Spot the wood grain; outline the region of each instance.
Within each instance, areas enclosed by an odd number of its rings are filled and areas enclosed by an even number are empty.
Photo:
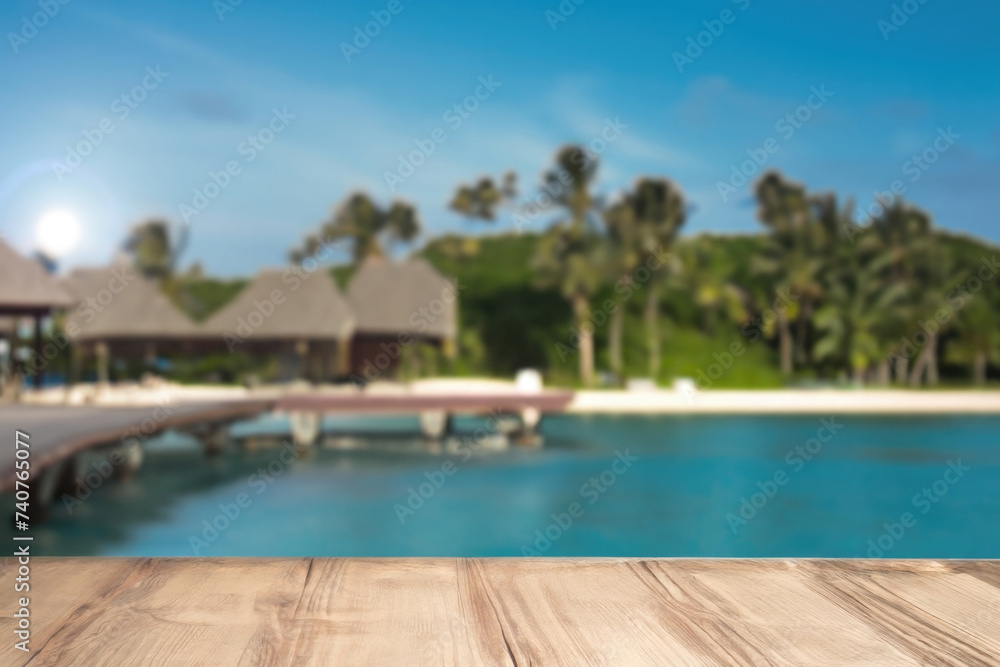
[[[14,564],[7,558],[0,576],[0,633],[0,665],[705,665],[995,665],[1000,664],[1000,561],[942,561],[583,559],[143,559],[34,558],[31,564],[31,653],[13,649]]]

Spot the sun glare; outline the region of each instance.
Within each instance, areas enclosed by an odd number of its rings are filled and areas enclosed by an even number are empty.
[[[39,220],[36,230],[36,240],[40,250],[51,257],[58,258],[68,254],[76,245],[80,236],[80,228],[79,221],[73,213],[65,210],[53,210],[45,213]]]

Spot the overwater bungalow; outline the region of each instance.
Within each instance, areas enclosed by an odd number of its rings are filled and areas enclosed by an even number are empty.
[[[347,300],[327,272],[306,273],[289,268],[284,270],[263,270],[231,301],[209,318],[201,328],[201,336],[213,338],[232,352],[241,351],[254,355],[275,354],[279,359],[279,379],[304,377],[314,381],[330,381],[347,375],[351,336],[355,333],[355,317]]]
[[[441,275],[424,259],[413,259],[397,262],[378,258],[372,258],[365,261],[351,280],[348,289],[348,299],[356,318],[356,327],[351,352],[351,371],[370,380],[372,375],[392,374],[398,366],[403,349],[415,342],[426,342],[438,346],[450,355],[454,351],[458,328],[457,313],[458,289],[454,283]]]
[[[73,297],[74,308],[67,316],[64,327],[78,354],[73,357],[76,368],[85,356],[92,354],[96,358],[99,381],[107,381],[110,359],[143,359],[151,363],[163,352],[188,348],[199,336],[199,328],[162,290],[158,282],[142,275],[126,263],[108,267],[75,269],[60,282]]]
[[[28,317],[34,319],[35,337],[35,359],[43,358],[42,321],[57,309],[68,307],[73,303],[72,297],[41,264],[18,253],[5,242],[0,241],[0,319],[0,338],[6,338],[11,349],[16,338],[15,329],[20,318]],[[43,382],[44,364],[28,364],[38,386]],[[0,372],[0,377],[13,375],[9,372]]]

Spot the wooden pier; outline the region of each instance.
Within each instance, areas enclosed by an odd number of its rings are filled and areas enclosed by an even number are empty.
[[[276,400],[275,409],[292,412],[292,437],[298,445],[309,445],[318,437],[320,416],[327,413],[368,414],[415,414],[419,416],[421,433],[429,440],[438,440],[449,435],[455,414],[474,413],[512,414],[517,416],[518,424],[512,433],[522,441],[532,441],[543,413],[563,412],[573,400],[573,391],[550,391],[522,394],[517,392],[451,394],[437,393],[415,394],[321,394],[288,395]]]
[[[30,435],[31,452],[30,459],[33,483],[37,483],[42,471],[83,451],[94,448],[127,446],[135,438],[139,443],[168,429],[206,428],[252,417],[272,409],[273,401],[241,400],[227,401],[115,407],[80,406],[57,406],[25,404],[0,406],[0,432],[4,438],[13,438],[16,430]],[[4,453],[0,463],[0,492],[12,489],[16,478],[13,445],[3,448]]]
[[[279,410],[347,413],[417,414],[422,412],[441,411],[456,413],[476,413],[494,410],[502,412],[516,412],[527,409],[535,409],[545,413],[565,411],[575,396],[572,391],[551,390],[539,393],[519,393],[513,392],[453,394],[313,394],[290,394],[276,400],[275,407]]]
[[[1000,561],[739,560],[433,559],[119,559],[31,557],[30,653],[14,649],[16,560],[7,557],[0,579],[0,622],[0,665],[52,665],[517,665],[996,665],[1000,659]]]
[[[437,438],[447,433],[451,415],[459,413],[482,413],[493,411],[520,415],[528,430],[533,429],[543,413],[564,411],[574,395],[568,391],[545,391],[537,393],[405,394],[291,393],[283,396],[212,401],[198,401],[113,407],[20,404],[0,406],[0,432],[13,439],[16,430],[31,435],[31,469],[35,492],[41,492],[41,473],[89,449],[126,447],[171,429],[187,430],[203,440],[207,448],[218,448],[226,437],[225,428],[228,424],[276,410],[292,413],[292,437],[301,445],[311,444],[317,436],[323,414],[415,414],[420,416],[421,427],[426,437]],[[0,493],[12,489],[16,480],[14,450],[11,445],[0,458]],[[46,478],[46,488],[56,483]]]

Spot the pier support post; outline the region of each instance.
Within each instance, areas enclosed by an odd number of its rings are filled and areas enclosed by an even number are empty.
[[[221,454],[230,439],[229,427],[231,422],[227,421],[217,421],[200,424],[182,429],[182,431],[195,438],[202,444],[204,451],[207,456],[215,456]]]
[[[70,457],[59,463],[56,467],[54,487],[54,494],[46,494],[57,496],[61,498],[65,495],[75,497],[81,483],[80,474],[78,467],[78,460],[74,457]]]
[[[526,432],[533,433],[540,422],[541,418],[541,411],[537,408],[530,407],[528,408],[524,408],[520,413],[523,429]]]
[[[118,478],[122,480],[129,479],[134,476],[141,466],[144,459],[144,453],[140,442],[134,442],[129,445],[125,445],[118,449],[119,454],[122,462],[117,468],[118,474]]]
[[[541,420],[541,411],[537,408],[529,407],[520,410],[520,428],[516,435],[518,443],[524,445],[537,446],[541,443],[536,431],[537,427]]]
[[[321,428],[321,414],[316,412],[295,411],[290,414],[290,423],[292,439],[296,447],[303,448],[312,445],[317,441]]]
[[[422,411],[419,416],[421,431],[425,438],[432,440],[439,440],[452,431],[453,416],[446,411],[442,410]]]
[[[51,513],[51,506],[54,500],[65,493],[75,497],[79,480],[77,476],[77,461],[73,456],[63,461],[50,466],[42,470],[32,482],[29,488],[29,509],[27,513],[32,521],[42,522],[47,521]]]
[[[209,427],[200,438],[203,443],[206,455],[211,456],[216,456],[221,454],[226,444],[229,440],[229,431],[228,424],[217,424]]]

